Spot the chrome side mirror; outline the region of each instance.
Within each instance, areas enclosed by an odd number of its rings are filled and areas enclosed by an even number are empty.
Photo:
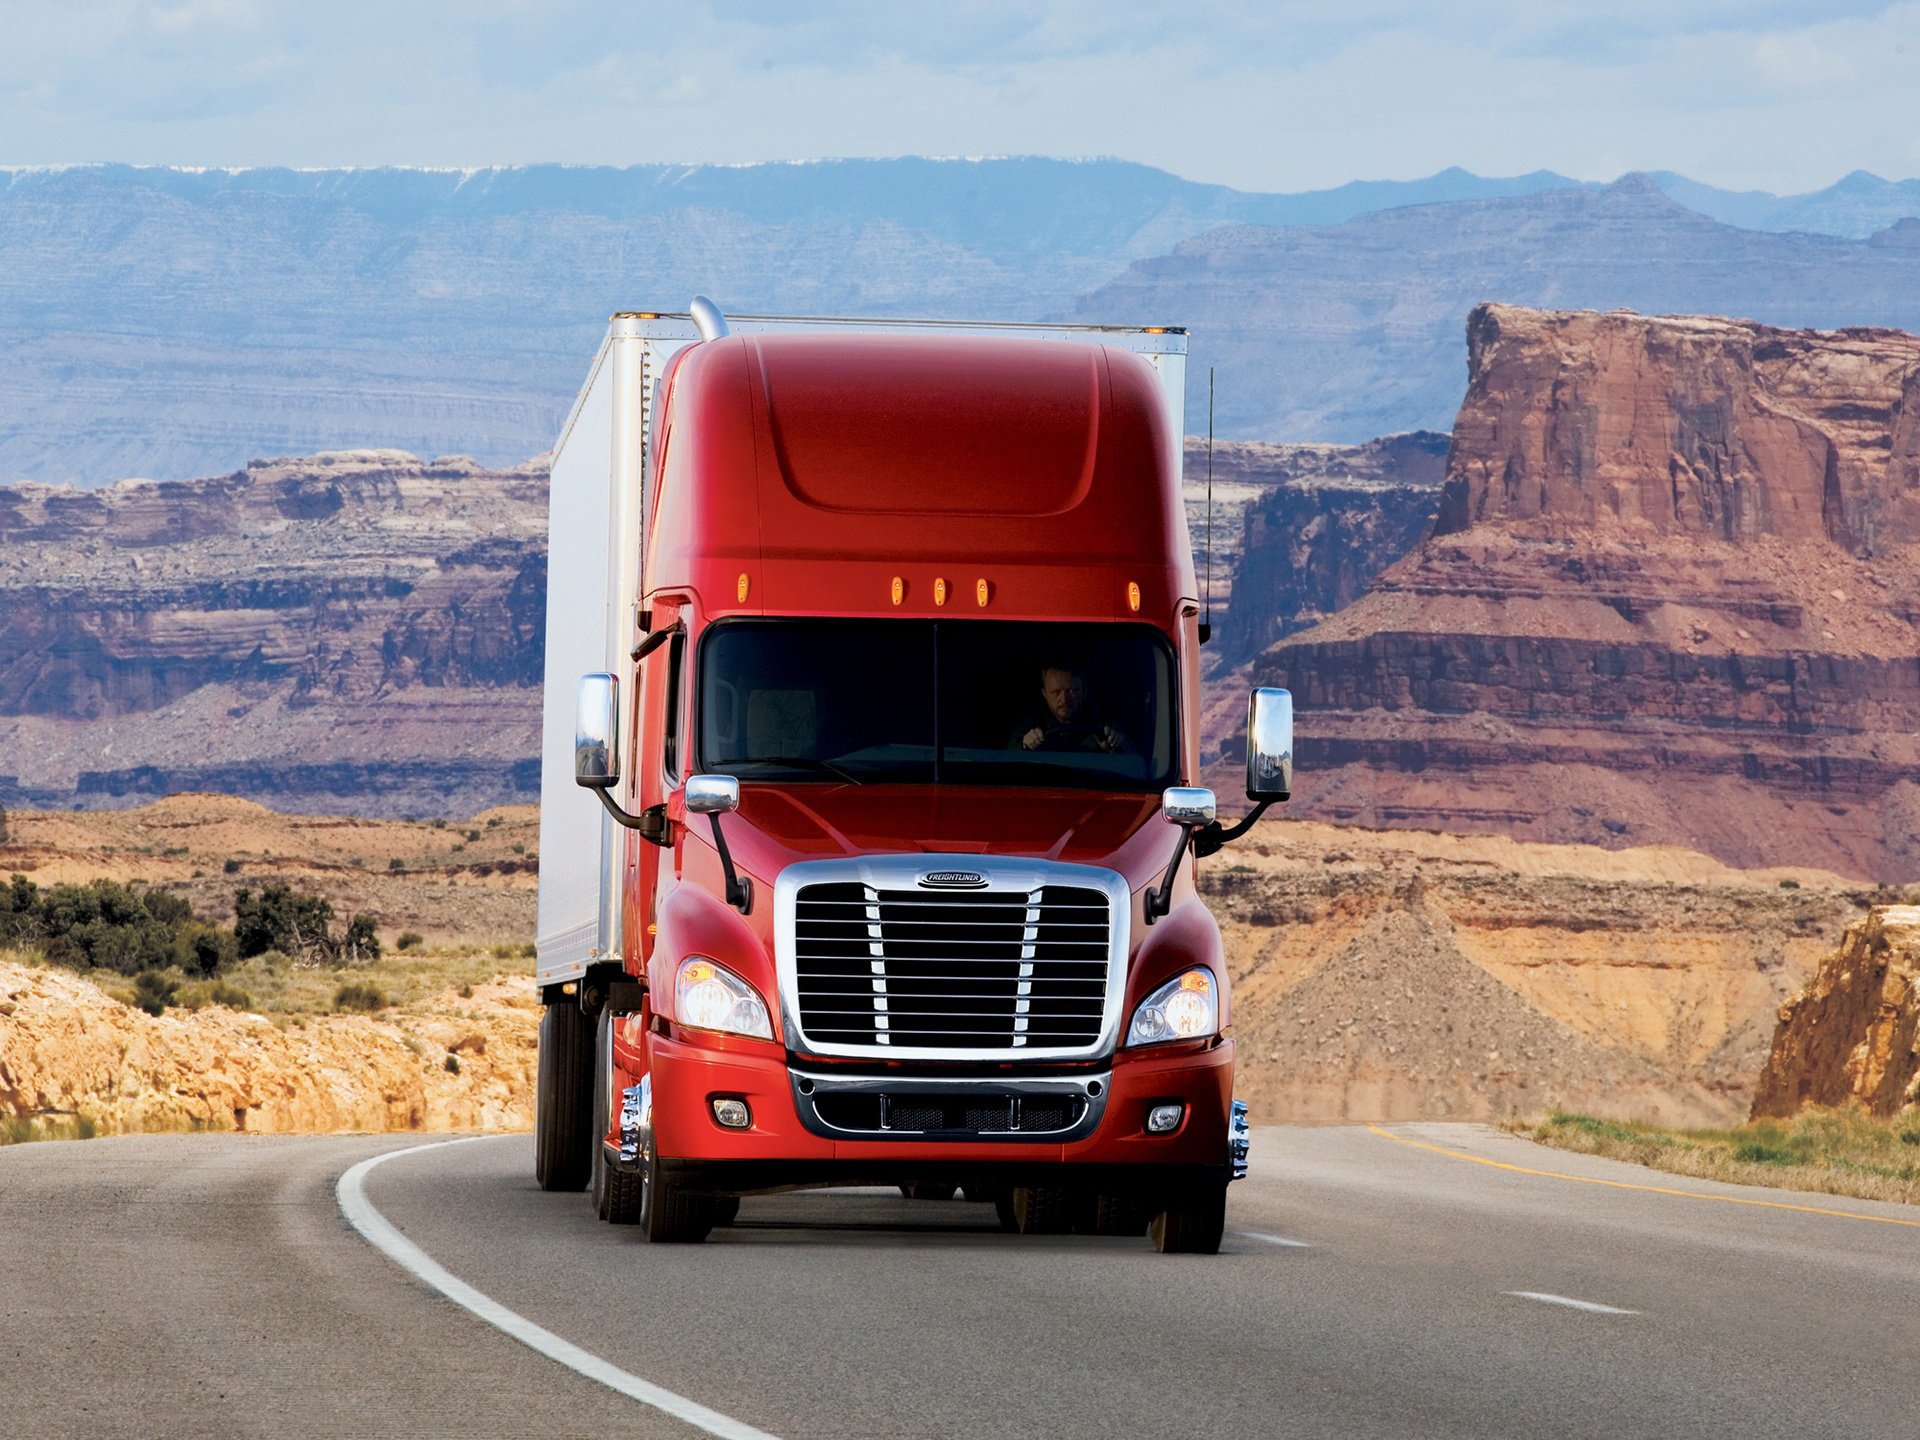
[[[1212,824],[1216,817],[1216,800],[1213,790],[1201,787],[1173,787],[1164,791],[1162,798],[1162,816],[1169,823],[1190,827]]]
[[[593,672],[582,676],[578,686],[576,707],[575,780],[579,785],[604,791],[617,784],[620,777],[619,690],[617,677],[611,673]]]
[[[1251,693],[1248,716],[1246,754],[1246,792],[1249,799],[1257,801],[1285,801],[1291,797],[1293,759],[1293,705],[1290,691],[1278,688],[1257,688]]]
[[[740,786],[737,777],[721,774],[698,774],[687,778],[684,794],[686,811],[690,814],[721,814],[736,810],[740,804]]]

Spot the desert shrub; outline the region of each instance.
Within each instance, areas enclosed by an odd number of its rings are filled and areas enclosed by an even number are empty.
[[[388,869],[391,871],[399,871],[405,869],[405,861],[400,857],[391,857],[388,862]]]
[[[250,957],[274,948],[295,956],[331,955],[332,906],[325,898],[298,893],[285,884],[272,883],[257,892],[243,887],[235,894],[235,937],[242,957]]]
[[[277,950],[310,963],[364,963],[378,958],[380,951],[373,916],[355,915],[340,935],[333,930],[333,906],[322,897],[294,891],[286,884],[274,883],[256,893],[248,887],[235,892],[235,941],[242,958]]]
[[[368,983],[350,982],[341,986],[335,994],[335,1010],[348,1011],[376,1012],[386,1007],[388,1003],[387,996],[376,986]]]
[[[456,1055],[448,1051],[444,1061],[444,1068],[449,1074],[460,1074],[460,1064]]]
[[[228,857],[223,864],[223,874],[232,875],[238,873],[242,867],[242,861],[235,857]]]
[[[516,946],[508,943],[502,943],[492,946],[491,953],[494,958],[503,960],[513,958],[516,954]]]
[[[237,958],[232,936],[220,927],[196,918],[187,899],[161,891],[141,891],[106,880],[44,888],[17,874],[0,892],[0,943],[36,944],[52,962],[78,969],[106,969],[125,976],[172,967],[197,977],[214,975]]]
[[[1800,882],[1792,878],[1784,878],[1778,881],[1778,888],[1784,890],[1796,890],[1800,888]]]
[[[352,918],[340,943],[338,958],[345,963],[364,964],[379,959],[381,952],[381,945],[376,932],[376,923],[372,916],[361,914]]]
[[[166,1007],[174,1002],[179,989],[179,982],[155,968],[140,971],[135,977],[135,1002],[138,1008],[152,1016],[160,1016]]]
[[[10,832],[7,812],[4,804],[0,804],[0,844],[7,843],[10,838]]]
[[[478,829],[469,829],[465,831],[465,839],[469,842],[478,842],[482,837],[482,832]]]
[[[424,936],[418,932],[408,931],[400,934],[396,941],[396,950],[403,952],[418,948],[424,944]]]

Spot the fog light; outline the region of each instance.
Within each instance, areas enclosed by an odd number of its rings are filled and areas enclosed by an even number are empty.
[[[716,1122],[723,1127],[737,1129],[747,1128],[751,1122],[749,1107],[744,1100],[730,1098],[715,1098],[710,1103],[713,1116]]]
[[[1178,1128],[1183,1117],[1184,1107],[1180,1102],[1154,1105],[1149,1111],[1146,1124],[1147,1132],[1151,1134],[1167,1134]]]

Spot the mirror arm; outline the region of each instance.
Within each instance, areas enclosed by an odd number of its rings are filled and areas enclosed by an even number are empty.
[[[624,810],[612,798],[607,787],[595,785],[584,787],[593,791],[607,811],[618,824],[630,829],[648,831],[650,824],[646,812],[636,816]]]
[[[713,838],[723,869],[727,902],[744,914],[749,912],[751,905],[751,887],[749,881],[739,876],[735,869],[721,824],[720,811],[710,812]]]
[[[1201,827],[1182,826],[1171,861],[1158,888],[1147,893],[1144,907],[1146,920],[1149,925],[1171,912],[1171,894],[1179,868],[1185,856],[1190,841]]]
[[[1212,855],[1229,843],[1243,836],[1258,821],[1274,801],[1261,799],[1255,806],[1253,810],[1231,827],[1222,827],[1218,821],[1201,829],[1194,837],[1194,851],[1197,859]]]

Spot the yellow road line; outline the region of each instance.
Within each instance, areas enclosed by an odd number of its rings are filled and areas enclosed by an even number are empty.
[[[1786,1202],[1723,1195],[1549,1171],[1496,1160],[1404,1137],[1372,1124],[1366,1127],[1371,1133],[1394,1142],[1457,1159],[1516,1173],[1586,1184],[1743,1206],[1792,1211],[1887,1225],[1920,1229],[1920,1220],[1888,1217]]]

